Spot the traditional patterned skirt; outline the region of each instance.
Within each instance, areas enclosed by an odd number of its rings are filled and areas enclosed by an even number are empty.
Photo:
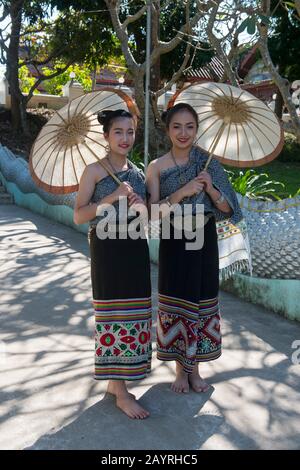
[[[95,317],[95,379],[136,380],[144,378],[151,369],[151,297],[150,262],[147,240],[139,239],[112,239],[100,240],[97,236],[95,227],[89,229],[89,238],[91,261],[91,276]]]
[[[174,229],[171,229],[171,239],[161,239],[159,253],[159,297],[157,327],[157,356],[159,360],[165,361],[176,360],[182,365],[185,372],[191,373],[196,363],[217,359],[221,354],[220,316],[218,299],[219,279],[219,262],[217,236],[215,218],[211,217],[204,227],[204,244],[202,248],[197,250],[187,250],[185,244],[190,241],[185,238],[179,239],[174,239]]]

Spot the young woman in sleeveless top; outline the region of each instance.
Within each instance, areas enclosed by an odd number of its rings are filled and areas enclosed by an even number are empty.
[[[74,212],[74,221],[78,224],[89,222],[89,238],[91,262],[91,274],[93,301],[95,316],[95,380],[109,380],[107,391],[116,397],[116,405],[131,418],[144,419],[150,414],[136,400],[134,395],[128,392],[126,382],[139,380],[146,377],[151,368],[151,299],[150,264],[147,240],[144,238],[132,239],[126,231],[127,237],[121,236],[119,202],[127,198],[129,208],[139,203],[145,207],[146,194],[145,189],[144,174],[126,158],[134,143],[135,135],[135,122],[131,114],[123,110],[99,112],[98,119],[103,126],[104,135],[109,145],[109,152],[103,160],[105,166],[121,180],[120,186],[98,162],[87,166],[82,176]],[[115,235],[100,239],[98,229],[106,217],[98,211],[105,206],[115,209],[116,218],[112,222],[108,221],[105,230]],[[126,213],[128,224],[133,219]]]
[[[194,109],[186,103],[179,103],[162,115],[172,146],[169,152],[149,164],[146,177],[150,206],[157,202],[165,213],[171,212],[173,204],[191,204],[193,217],[196,215],[196,204],[204,204],[203,247],[193,250],[187,249],[188,240],[183,230],[180,238],[176,238],[174,225],[170,224],[170,237],[165,239],[161,233],[159,252],[159,294],[157,326],[157,358],[163,361],[176,361],[176,379],[171,387],[173,391],[186,394],[191,386],[196,392],[205,392],[210,388],[199,372],[199,363],[217,359],[221,354],[220,312],[218,299],[219,279],[219,263],[216,221],[230,217],[236,222],[243,217],[235,194],[221,165],[217,160],[212,159],[207,171],[203,171],[208,155],[194,145],[198,124],[198,116]]]

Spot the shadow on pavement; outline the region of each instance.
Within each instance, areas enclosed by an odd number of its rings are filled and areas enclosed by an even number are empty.
[[[135,449],[149,450],[153,449],[168,450],[197,450],[219,428],[223,421],[223,417],[213,414],[201,414],[201,410],[213,392],[213,387],[205,394],[190,393],[189,395],[177,394],[171,391],[168,384],[163,383],[151,387],[140,399],[140,403],[151,412],[151,416],[145,420],[131,420],[125,414],[115,407],[113,395],[106,394],[103,399],[88,409],[74,421],[53,434],[49,434],[42,437],[32,446],[26,450],[51,449],[76,449],[113,450],[120,449],[124,450]]]

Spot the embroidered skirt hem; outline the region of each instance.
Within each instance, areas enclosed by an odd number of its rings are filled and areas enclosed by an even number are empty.
[[[94,379],[99,380],[139,380],[146,377],[151,369],[151,297],[150,262],[147,241],[142,239],[135,240],[129,239],[99,240],[96,234],[96,230],[92,230],[89,235],[91,259],[91,274],[93,293],[93,298],[92,302],[95,316],[95,368]]]
[[[219,260],[216,227],[214,218],[210,218],[204,228],[204,242],[201,249],[193,250],[186,250],[186,238],[176,239],[171,236],[170,240],[161,239],[159,255],[159,295],[157,325],[157,359],[164,361],[177,361],[182,365],[185,372],[191,373],[196,363],[214,360],[221,356],[221,345],[220,316],[218,296],[219,282]]]

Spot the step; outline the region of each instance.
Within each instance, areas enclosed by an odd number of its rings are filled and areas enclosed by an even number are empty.
[[[0,185],[0,194],[3,193],[7,192],[6,191],[5,187],[2,185]]]
[[[0,204],[13,204],[13,199],[12,195],[11,195],[7,193],[1,193],[0,196]]]

